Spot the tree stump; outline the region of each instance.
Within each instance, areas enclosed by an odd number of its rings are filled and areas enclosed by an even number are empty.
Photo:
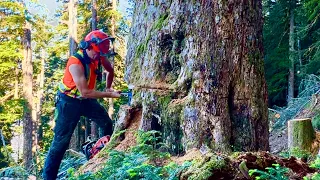
[[[316,135],[311,122],[311,118],[307,118],[305,119],[295,119],[288,121],[288,149],[297,148],[302,149],[300,150],[305,150],[310,152],[312,149],[312,145],[316,137]]]

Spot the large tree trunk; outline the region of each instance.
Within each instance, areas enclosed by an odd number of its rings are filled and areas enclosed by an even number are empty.
[[[69,21],[68,25],[69,31],[69,54],[70,56],[74,54],[76,52],[77,46],[77,5],[77,0],[70,0],[68,4],[69,16]],[[80,147],[78,139],[79,139],[79,132],[78,134],[79,128],[78,130],[79,126],[78,124],[75,129],[71,138],[71,140],[69,148],[75,150],[79,150]]]
[[[262,40],[262,12],[261,1],[187,1],[174,0],[160,3],[144,2],[136,2],[134,12],[132,27],[132,34],[129,38],[126,64],[126,81],[136,87],[144,86],[150,88],[142,88],[134,91],[133,106],[142,107],[143,113],[140,129],[145,130],[153,129],[163,131],[164,141],[170,146],[172,151],[178,153],[192,148],[213,149],[220,151],[243,150],[247,151],[258,150],[268,150],[269,146],[268,140],[267,95],[264,71]]]
[[[23,44],[24,48],[24,58],[22,63],[23,83],[23,97],[24,97],[26,101],[24,114],[23,119],[23,132],[24,136],[23,151],[23,159],[25,163],[25,168],[29,170],[31,169],[32,161],[32,146],[34,141],[33,138],[33,131],[34,133],[33,124],[32,114],[33,108],[33,96],[32,92],[33,86],[33,72],[32,61],[31,38],[31,24],[28,22],[26,22],[24,30]]]
[[[92,0],[92,25],[91,29],[94,30],[98,29],[97,28],[97,4],[96,0]],[[99,137],[99,133],[97,124],[93,121],[91,121],[91,138],[93,139],[97,139]],[[88,119],[87,120],[88,122]]]
[[[295,3],[296,5],[295,0],[290,0],[290,7],[289,11],[290,17],[290,25],[289,30],[290,28],[289,35],[289,58],[290,64],[289,68],[288,87],[288,96],[287,100],[288,104],[290,101],[294,96],[294,77],[295,53],[294,46],[295,42],[294,35],[294,15]]]

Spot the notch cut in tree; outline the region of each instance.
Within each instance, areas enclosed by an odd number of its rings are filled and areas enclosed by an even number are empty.
[[[312,145],[316,138],[316,134],[312,126],[311,120],[310,118],[307,118],[303,119],[295,119],[288,121],[288,149],[297,148],[311,152],[313,149],[312,150]]]

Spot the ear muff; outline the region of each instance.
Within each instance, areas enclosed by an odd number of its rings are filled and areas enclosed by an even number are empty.
[[[83,50],[86,49],[88,49],[90,45],[90,42],[82,40],[79,44],[78,47]]]
[[[86,41],[82,40],[79,44],[78,46],[79,48],[85,50],[83,49],[88,49],[90,47],[91,43],[95,44],[97,45],[101,43],[101,40],[99,38],[93,37],[92,37],[91,41]]]

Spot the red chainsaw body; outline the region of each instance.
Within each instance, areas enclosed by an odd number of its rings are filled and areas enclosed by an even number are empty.
[[[101,137],[98,141],[89,141],[83,144],[82,146],[82,150],[85,155],[86,155],[87,159],[91,159],[92,158],[110,141],[110,137],[109,135]]]
[[[91,154],[90,159],[94,157],[110,140],[110,136],[108,135],[106,136],[105,136],[99,139],[92,148],[91,150]]]

